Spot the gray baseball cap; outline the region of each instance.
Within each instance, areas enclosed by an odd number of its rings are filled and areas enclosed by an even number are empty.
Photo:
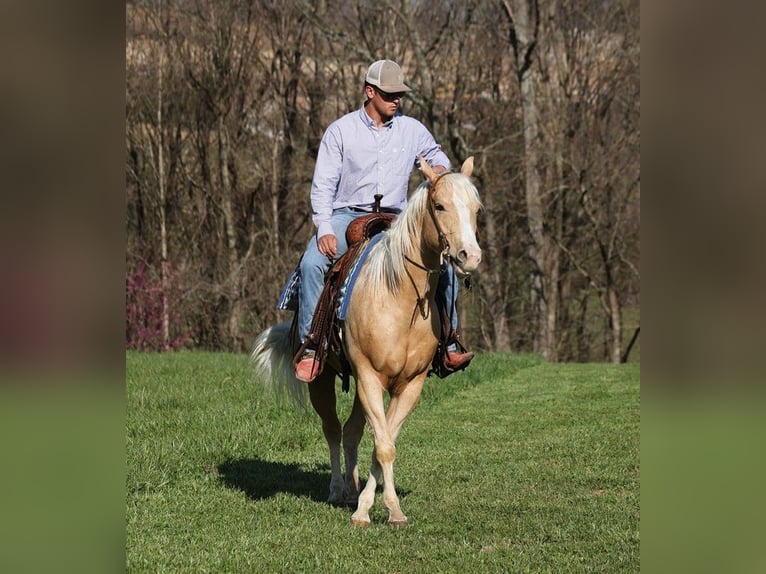
[[[391,60],[378,60],[369,66],[366,76],[365,82],[370,84],[378,88],[384,92],[391,93],[408,92],[412,89],[405,85],[403,73],[399,65]]]

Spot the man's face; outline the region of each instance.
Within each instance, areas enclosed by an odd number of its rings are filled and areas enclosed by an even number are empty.
[[[394,115],[399,107],[401,100],[405,93],[391,93],[385,92],[373,86],[367,86],[367,96],[370,100],[374,108],[382,118],[390,118]]]

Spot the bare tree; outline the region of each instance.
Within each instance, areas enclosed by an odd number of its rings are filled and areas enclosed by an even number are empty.
[[[157,0],[130,12],[128,25],[137,41],[128,44],[128,106],[126,114],[129,179],[136,183],[134,209],[132,223],[139,227],[142,244],[133,248],[144,257],[147,251],[158,245],[159,272],[160,348],[167,351],[171,346],[171,302],[168,296],[172,289],[170,273],[168,223],[169,195],[174,189],[178,171],[182,136],[171,103],[178,81],[177,69],[168,55],[175,29],[171,8],[162,0]]]
[[[558,3],[549,20],[556,23],[556,29],[551,33],[548,70],[551,81],[547,84],[557,96],[548,98],[557,113],[548,113],[556,137],[548,136],[554,142],[556,173],[560,186],[564,218],[554,238],[571,274],[580,275],[585,281],[582,285],[596,300],[604,316],[605,358],[613,362],[623,361],[623,300],[637,289],[638,275],[639,184],[640,180],[638,47],[635,23],[630,21],[631,13],[622,5],[607,3],[597,10],[585,3],[571,1]],[[562,319],[566,319],[566,308],[571,302],[562,301]],[[572,283],[575,278],[562,275],[562,281]],[[576,298],[585,308],[587,298]],[[580,312],[581,322],[588,315]],[[584,324],[578,330],[584,332]]]
[[[399,61],[414,92],[404,101],[405,112],[425,122],[456,165],[473,154],[485,209],[478,223],[486,260],[474,279],[474,292],[460,297],[469,339],[479,348],[538,352],[550,360],[624,360],[631,346],[622,313],[626,306],[637,305],[639,289],[639,158],[638,3],[559,0],[543,5],[533,0],[439,2],[435,0],[272,1],[228,0],[214,5],[185,0],[128,2],[127,178],[129,267],[156,273],[166,299],[165,340],[173,341],[181,320],[191,335],[190,344],[207,348],[246,349],[253,334],[283,317],[273,308],[280,290],[311,235],[309,189],[319,142],[329,122],[361,105],[361,79],[371,60],[389,58]]]
[[[552,241],[552,235],[558,232],[554,214],[554,228],[547,226],[546,215],[551,206],[555,212],[559,209],[556,200],[551,198],[551,190],[544,187],[546,181],[550,187],[552,178],[546,178],[548,166],[544,165],[546,144],[541,127],[539,92],[541,81],[541,60],[538,55],[541,33],[541,18],[540,9],[536,0],[503,0],[502,4],[508,25],[509,41],[513,49],[515,66],[514,71],[519,84],[523,131],[524,151],[523,169],[528,229],[529,233],[528,254],[531,265],[530,284],[530,299],[535,329],[532,349],[550,360],[557,360],[556,325],[559,296],[559,253]]]
[[[636,80],[635,70],[625,65],[637,61],[635,37],[615,34],[614,20],[624,13],[622,6],[606,5],[599,7],[564,0],[540,5],[534,0],[503,0],[502,5],[508,25],[509,41],[513,49],[516,76],[519,84],[524,146],[523,168],[528,236],[528,253],[531,266],[530,299],[534,332],[533,350],[550,360],[569,357],[561,342],[572,337],[569,331],[580,328],[570,324],[570,304],[579,301],[582,305],[579,321],[588,321],[587,298],[578,297],[570,272],[585,274],[588,289],[594,289],[607,319],[610,336],[607,356],[616,363],[621,357],[622,326],[616,276],[617,265],[629,260],[618,246],[628,235],[624,214],[634,207],[638,180],[637,141],[637,94],[623,88]],[[595,257],[601,262],[598,273],[585,270]],[[619,192],[615,194],[614,176],[622,179]],[[624,98],[619,111],[615,111],[618,93]],[[589,241],[582,241],[582,230],[590,230]],[[630,29],[630,22],[621,21],[620,30]],[[597,203],[590,199],[595,193],[601,198]]]

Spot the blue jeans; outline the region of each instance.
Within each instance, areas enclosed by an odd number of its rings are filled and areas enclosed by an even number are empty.
[[[310,329],[315,308],[324,286],[324,276],[334,261],[319,252],[315,234],[309,242],[300,263],[300,281],[298,319],[298,332],[301,343],[305,342]],[[341,257],[348,249],[345,235],[346,229],[351,222],[366,213],[354,211],[348,208],[342,208],[334,211],[332,215],[331,224],[337,240],[337,258]],[[451,302],[451,309],[454,310],[458,292],[452,265],[447,265],[447,272],[440,275],[438,289],[444,292],[446,301]],[[457,312],[451,312],[451,319],[452,327],[457,329]]]

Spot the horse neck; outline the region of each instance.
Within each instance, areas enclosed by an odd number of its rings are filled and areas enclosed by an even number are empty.
[[[427,273],[429,271],[434,272],[440,268],[442,260],[441,255],[437,250],[427,244],[427,242],[423,234],[421,234],[420,241],[420,245],[419,249],[413,249],[405,256],[419,265],[418,270],[423,273]],[[427,269],[428,271],[422,269],[420,267]]]
[[[441,262],[441,256],[439,252],[429,245],[428,237],[434,237],[435,231],[431,228],[434,224],[428,208],[428,187],[424,183],[418,191],[422,194],[418,199],[418,205],[413,201],[406,212],[401,217],[407,221],[398,221],[399,225],[400,240],[396,243],[401,249],[400,254],[405,263],[408,259],[416,265],[409,264],[409,267],[414,268],[418,274],[428,272],[420,268],[424,267],[429,270],[439,269]]]
[[[418,227],[421,231],[417,242],[413,242],[412,246],[403,255],[407,273],[417,289],[426,289],[432,293],[438,278],[442,260],[441,255],[439,251],[430,246],[426,238],[426,234],[422,232],[425,222],[425,220],[420,223]],[[431,218],[427,211],[421,216],[424,218]]]
[[[373,286],[387,286],[387,290],[396,296],[404,285],[410,284],[412,278],[422,285],[426,282],[426,275],[437,275],[428,271],[438,269],[441,263],[440,254],[428,246],[423,229],[428,222],[425,218],[431,218],[424,204],[417,207],[413,200],[405,212],[396,219],[383,242],[374,249],[367,267],[374,278]],[[406,260],[411,259],[414,264]]]

